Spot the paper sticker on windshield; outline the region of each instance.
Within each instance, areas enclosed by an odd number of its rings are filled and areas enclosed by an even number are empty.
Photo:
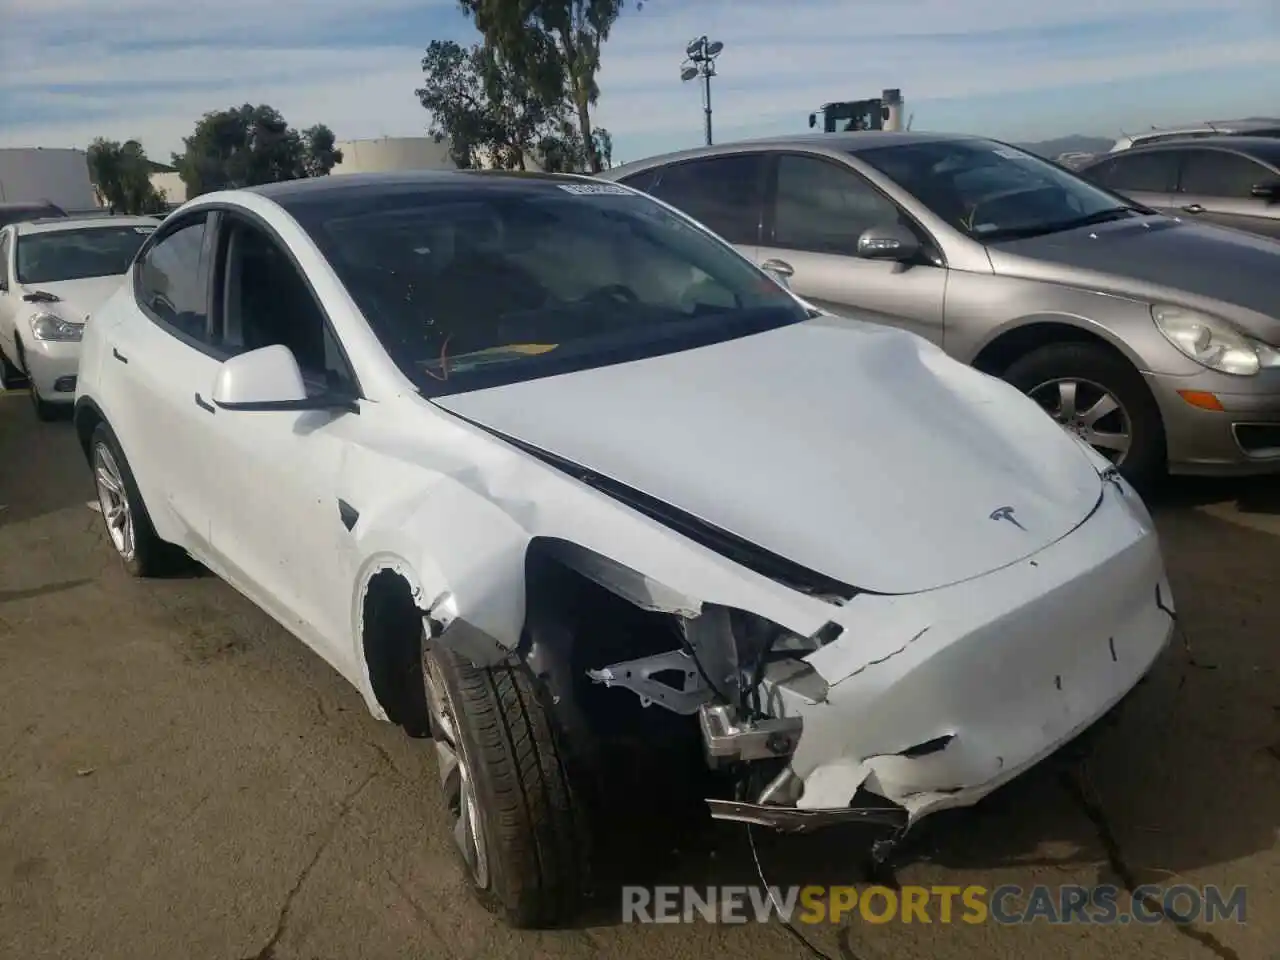
[[[135,226],[134,229],[135,233],[142,234],[151,234],[156,230],[156,226]]]
[[[973,229],[975,233],[984,233],[993,231],[998,229],[998,225],[994,223],[979,223]]]
[[[996,155],[1006,159],[1019,160],[1026,159],[1023,154],[1011,148],[997,146],[991,150]]]
[[[572,184],[559,184],[560,189],[572,194],[585,196],[594,195],[629,196],[633,194],[628,188],[608,183],[576,183]]]

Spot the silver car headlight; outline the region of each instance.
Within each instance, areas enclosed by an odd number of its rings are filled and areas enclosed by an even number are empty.
[[[1184,355],[1208,368],[1231,375],[1252,376],[1265,368],[1280,367],[1280,351],[1273,347],[1244,333],[1228,321],[1202,312],[1172,305],[1156,304],[1151,307],[1152,317],[1161,333]]]
[[[81,341],[83,334],[84,324],[71,322],[51,313],[37,313],[30,318],[30,327],[33,335],[36,339],[44,341],[68,342]]]

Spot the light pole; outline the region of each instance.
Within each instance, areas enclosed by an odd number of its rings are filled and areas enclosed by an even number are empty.
[[[688,43],[686,50],[687,59],[681,70],[681,79],[684,83],[701,76],[703,83],[703,93],[705,120],[705,137],[707,146],[712,144],[712,123],[711,78],[716,75],[715,60],[724,50],[724,43],[717,41],[711,41],[704,35]]]

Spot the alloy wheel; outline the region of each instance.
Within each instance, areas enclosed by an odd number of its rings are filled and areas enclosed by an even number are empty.
[[[94,449],[94,472],[99,504],[112,544],[120,556],[127,562],[133,560],[136,550],[134,522],[122,473],[109,448],[104,443],[97,443]]]
[[[432,657],[424,657],[423,672],[437,758],[438,771],[448,810],[453,818],[453,838],[476,886],[484,890],[489,884],[489,866],[471,765],[459,732],[456,718],[457,714],[443,678]]]
[[[1079,378],[1058,378],[1041,384],[1029,391],[1029,396],[1040,404],[1064,430],[1087,443],[1117,466],[1123,464],[1131,448],[1133,431],[1132,419],[1124,406],[1112,392],[1099,384]]]

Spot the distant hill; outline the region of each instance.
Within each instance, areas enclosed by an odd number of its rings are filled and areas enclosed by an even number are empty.
[[[1114,138],[1104,138],[1076,134],[1037,142],[1029,142],[1018,144],[1021,148],[1049,159],[1054,159],[1063,153],[1099,153],[1109,150],[1114,142]]]

